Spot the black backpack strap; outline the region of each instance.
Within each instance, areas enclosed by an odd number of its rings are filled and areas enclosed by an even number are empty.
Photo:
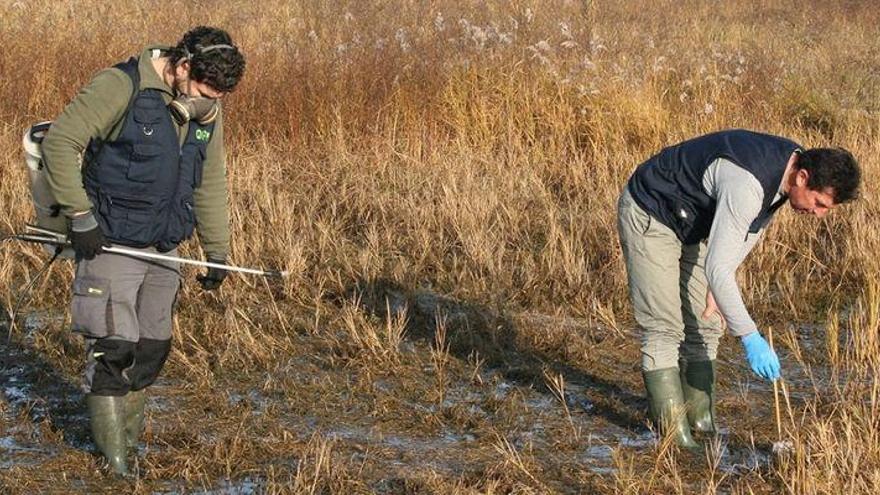
[[[44,138],[52,123],[52,121],[46,121],[34,125],[29,129],[30,136],[30,140],[35,143],[39,145],[41,144]]]
[[[138,69],[139,61],[138,57],[132,57],[128,60],[114,65],[113,67],[122,71],[130,78],[133,88],[132,94],[129,102],[128,109],[130,109],[139,91],[139,86],[140,78]]]
[[[115,64],[113,67],[122,71],[128,76],[132,83],[132,92],[125,112],[121,122],[124,122],[125,116],[130,112],[139,92],[139,87],[140,77],[138,69],[139,61],[138,57],[131,57],[126,61]],[[87,159],[92,159],[98,156],[104,144],[103,141],[93,139],[87,147]],[[113,126],[120,125],[119,122]]]

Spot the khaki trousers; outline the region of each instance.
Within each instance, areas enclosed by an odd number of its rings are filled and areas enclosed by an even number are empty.
[[[716,313],[707,322],[699,317],[705,309],[708,288],[705,272],[706,244],[683,245],[671,229],[652,217],[636,204],[628,189],[624,188],[618,202],[618,230],[628,277],[629,295],[641,338],[642,370],[649,371],[679,366],[679,360],[687,362],[708,361],[716,358],[719,339],[723,331],[721,319]]]

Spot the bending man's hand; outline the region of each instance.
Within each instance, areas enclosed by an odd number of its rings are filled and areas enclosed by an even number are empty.
[[[760,333],[756,331],[740,338],[746,354],[746,358],[753,372],[765,379],[773,381],[780,377],[780,363],[777,355]]]
[[[220,286],[228,274],[228,271],[220,268],[210,267],[205,275],[197,275],[197,279],[203,289],[207,291],[214,290],[220,287]],[[225,264],[225,259],[208,257],[209,262],[221,264]]]
[[[704,311],[701,315],[701,319],[705,320],[709,320],[713,314],[717,314],[720,319],[722,324],[722,328],[726,327],[726,321],[723,315],[720,311],[715,300],[713,295],[711,291],[707,291],[706,298],[706,306]]]

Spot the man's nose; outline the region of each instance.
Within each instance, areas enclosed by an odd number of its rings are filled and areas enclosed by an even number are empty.
[[[828,210],[827,208],[816,208],[812,210],[812,212],[816,217],[821,219],[822,218],[827,214]]]

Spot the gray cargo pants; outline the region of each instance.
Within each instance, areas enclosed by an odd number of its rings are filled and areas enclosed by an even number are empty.
[[[145,260],[117,254],[103,253],[90,260],[81,260],[76,267],[71,308],[73,330],[86,338],[87,354],[83,388],[85,392],[100,395],[122,396],[131,391],[144,389],[155,381],[170,351],[172,326],[172,311],[180,285],[179,263]],[[141,251],[156,252],[151,247]],[[165,254],[177,256],[175,250]]]
[[[642,370],[649,371],[679,366],[679,359],[688,362],[707,361],[716,359],[718,344],[723,330],[721,319],[716,313],[707,321],[699,318],[706,306],[707,282],[704,270],[706,254],[706,244],[683,245],[672,230],[653,218],[634,202],[628,188],[624,188],[618,202],[618,230],[628,276],[629,294],[641,339]]]

